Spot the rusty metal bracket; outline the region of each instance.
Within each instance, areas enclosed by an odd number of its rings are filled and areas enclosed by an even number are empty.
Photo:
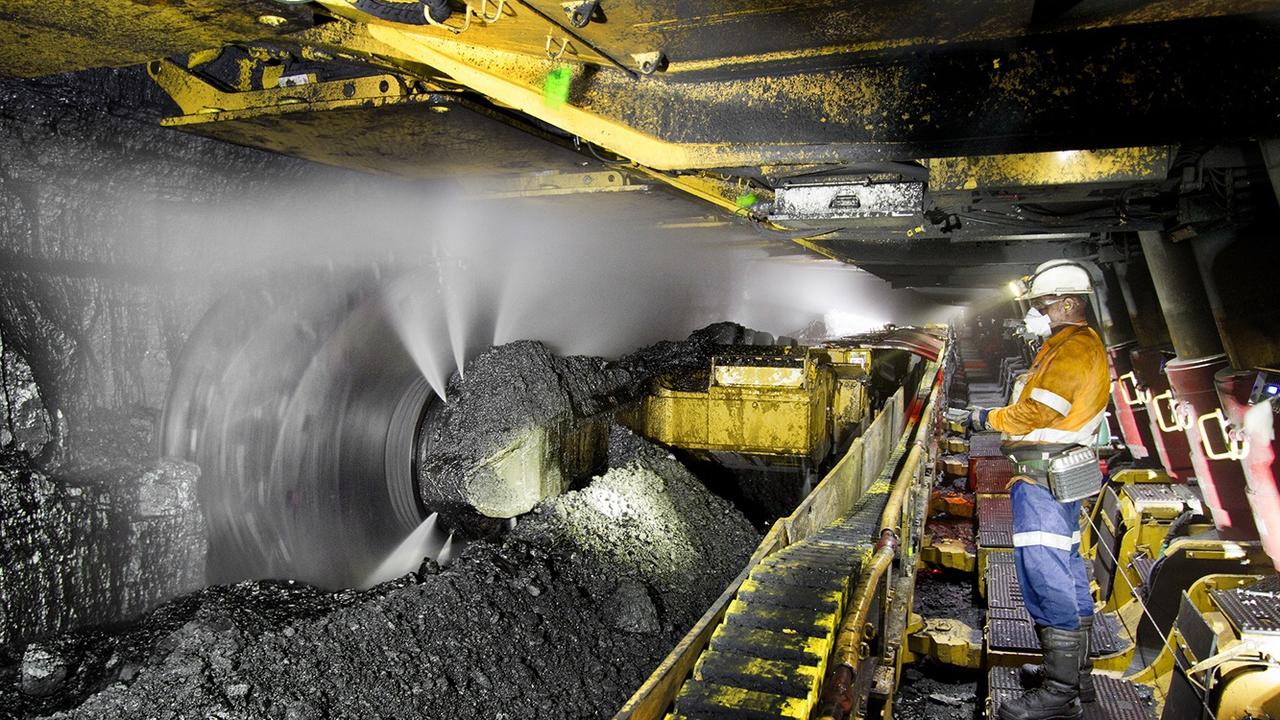
[[[313,82],[303,76],[298,76],[280,87],[233,92],[225,91],[169,60],[159,60],[147,64],[148,75],[176,102],[183,115],[162,119],[162,125],[176,126],[302,111],[328,110],[349,107],[374,107],[411,102],[430,102],[434,92],[415,92],[412,83],[397,75],[387,73],[323,82]]]

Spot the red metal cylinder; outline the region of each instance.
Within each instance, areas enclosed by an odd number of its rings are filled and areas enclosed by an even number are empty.
[[[1167,357],[1167,351],[1156,349],[1138,349],[1130,352],[1131,366],[1146,401],[1148,428],[1153,439],[1155,451],[1170,479],[1183,482],[1194,473],[1187,436],[1183,433],[1173,410],[1172,393],[1163,367]]]
[[[1108,350],[1112,375],[1112,397],[1121,434],[1134,460],[1147,458],[1155,454],[1155,443],[1149,423],[1147,407],[1133,369],[1130,353],[1136,346],[1136,340],[1111,346]]]
[[[1247,497],[1253,512],[1253,517],[1265,550],[1280,572],[1280,488],[1277,483],[1280,473],[1280,455],[1276,451],[1275,416],[1270,402],[1264,401],[1255,407],[1248,404],[1258,374],[1256,370],[1236,370],[1228,368],[1215,374],[1215,383],[1227,425],[1231,428],[1232,438],[1242,440],[1233,449],[1242,451],[1244,472],[1249,491]]]
[[[1223,418],[1213,376],[1229,364],[1225,353],[1207,357],[1188,359],[1177,358],[1166,363],[1166,374],[1176,399],[1179,416],[1190,445],[1192,464],[1205,501],[1211,511],[1221,539],[1250,540],[1259,538],[1248,497],[1243,465],[1231,456],[1228,444],[1217,418]]]

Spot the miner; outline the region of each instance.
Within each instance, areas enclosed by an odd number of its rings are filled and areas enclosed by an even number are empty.
[[[1024,665],[1020,676],[1027,691],[1022,697],[1000,704],[1000,720],[1067,720],[1082,717],[1081,701],[1092,702],[1095,697],[1088,657],[1088,640],[1095,610],[1080,549],[1081,499],[1099,491],[1102,478],[1094,448],[1098,428],[1105,418],[1110,380],[1107,356],[1100,337],[1087,323],[1085,311],[1091,289],[1090,274],[1080,265],[1060,261],[1042,264],[1030,280],[1024,297],[1032,304],[1024,319],[1027,333],[1044,339],[1013,403],[996,409],[971,408],[967,420],[973,430],[1000,430],[1003,450],[1015,467],[1010,487],[1014,529],[1013,540],[1017,576],[1024,601],[1036,625],[1044,655],[1042,665]]]

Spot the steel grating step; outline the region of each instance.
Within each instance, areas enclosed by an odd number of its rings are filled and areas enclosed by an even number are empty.
[[[1030,622],[1031,618],[1025,607],[990,607],[987,611],[986,618],[997,618],[1015,620],[1022,622]]]
[[[995,652],[1010,652],[1028,654],[1039,654],[1041,649],[1034,623],[1024,608],[1001,608],[988,612],[986,635],[988,649]],[[1090,636],[1090,656],[1095,657],[1107,657],[1128,649],[1129,643],[1121,637],[1119,630],[1119,620],[1110,614],[1097,614]]]
[[[1138,577],[1141,585],[1145,585],[1149,582],[1151,572],[1157,560],[1148,557],[1135,555],[1131,561],[1131,566]],[[1093,563],[1088,563],[1088,567],[1092,570]]]
[[[978,457],[970,455],[970,461],[969,476],[976,492],[985,493],[1008,493],[1007,485],[1013,475],[1013,469],[1009,460],[1002,456]]]
[[[1158,483],[1138,483],[1124,486],[1121,491],[1136,503],[1166,503],[1179,506],[1183,504],[1183,497],[1168,484]]]
[[[1005,494],[1009,493],[1008,485],[1013,475],[1012,467],[1009,461],[1002,457],[997,458],[979,458],[971,461],[970,476],[974,492],[985,494]]]
[[[977,543],[979,547],[986,548],[1009,548],[1013,547],[1012,532],[1011,526],[1001,526],[991,527],[989,526],[984,528],[980,527],[977,537]]]
[[[1150,688],[1095,672],[1093,676],[1098,697],[1097,702],[1083,704],[1084,720],[1154,720],[1155,712]],[[1019,685],[1017,668],[999,667],[990,669],[988,677],[989,694],[988,717],[995,717],[1001,703],[1021,695],[1023,691]]]
[[[990,608],[1024,608],[1024,602],[1016,576],[1016,570],[1012,564],[989,564],[986,572],[987,603]]]
[[[1228,590],[1212,591],[1211,596],[1237,629],[1242,633],[1252,633],[1274,635],[1280,635],[1280,576],[1272,576],[1245,587]]]
[[[993,523],[1000,522],[1012,523],[1012,511],[1011,500],[1008,495],[988,495],[979,499],[979,522],[989,522]]]
[[[1001,439],[1001,432],[972,432],[969,439],[969,454],[971,458],[992,457],[1003,457],[1000,447]]]
[[[994,617],[988,616],[986,633],[987,647],[993,651],[1030,652],[1038,652],[1040,648],[1034,625],[1030,620]]]
[[[997,496],[981,497],[977,503],[978,517],[978,529],[977,538],[979,547],[1002,547],[1007,548],[1013,546],[1012,539],[1013,530],[1011,506],[1008,496]]]

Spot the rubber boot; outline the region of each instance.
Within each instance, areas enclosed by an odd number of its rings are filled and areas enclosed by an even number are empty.
[[[1093,664],[1089,654],[1090,648],[1089,644],[1091,631],[1094,623],[1094,616],[1080,617],[1080,629],[1082,633],[1080,676],[1078,688],[1079,692],[1079,698],[1082,703],[1092,703],[1096,701],[1096,691],[1092,672]],[[1019,676],[1021,684],[1024,689],[1032,689],[1041,685],[1044,677],[1043,665],[1027,663],[1021,666]],[[1043,629],[1037,625],[1037,632]]]
[[[1080,630],[1065,630],[1049,627],[1040,629],[1039,633],[1044,655],[1044,671],[1042,684],[1018,698],[1004,702],[999,707],[998,720],[1077,720],[1083,716],[1077,688],[1080,674],[1080,649],[1083,644]]]

